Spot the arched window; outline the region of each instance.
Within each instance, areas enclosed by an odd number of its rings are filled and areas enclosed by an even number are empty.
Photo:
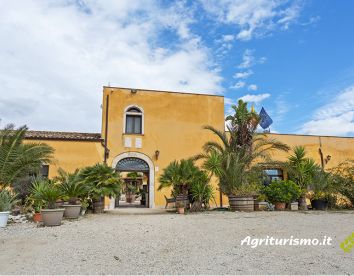
[[[125,113],[125,127],[124,132],[127,134],[143,134],[143,112],[141,108],[134,106],[130,106],[126,108]]]

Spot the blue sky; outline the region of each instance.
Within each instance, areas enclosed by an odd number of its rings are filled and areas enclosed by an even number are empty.
[[[354,1],[313,1],[309,0],[297,1],[254,0],[250,1],[225,0],[217,1],[153,1],[145,0],[95,1],[30,1],[0,1],[0,82],[0,111],[1,125],[11,122],[21,125],[26,124],[32,129],[49,130],[100,132],[101,93],[103,85],[220,94],[225,96],[225,113],[230,112],[230,105],[241,98],[255,105],[258,111],[263,105],[274,121],[271,132],[354,136],[354,52],[353,19]]]

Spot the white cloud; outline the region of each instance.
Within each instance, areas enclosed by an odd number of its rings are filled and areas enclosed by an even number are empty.
[[[233,76],[237,79],[245,79],[252,75],[254,73],[250,70],[247,71],[234,73],[236,74]]]
[[[255,61],[253,54],[254,51],[249,49],[246,49],[243,54],[242,59],[241,65],[240,63],[238,67],[241,68],[249,68],[254,65]]]
[[[235,37],[233,36],[235,35],[223,35],[222,39],[224,40],[222,41],[229,42],[231,41],[234,40]]]
[[[239,89],[245,87],[246,83],[243,81],[239,81],[234,85],[229,88],[235,89]]]
[[[212,0],[202,0],[204,9],[209,13],[212,18],[221,23],[230,25],[234,25],[237,32],[236,39],[243,40],[249,40],[254,37],[258,37],[266,34],[277,28],[287,29],[291,23],[296,22],[302,9],[299,1],[295,1],[289,4],[288,1],[264,0],[254,0],[250,1],[238,0],[220,0],[216,1]]]
[[[255,84],[252,84],[248,86],[248,90],[252,91],[256,91],[258,88],[259,87]]]
[[[332,102],[321,107],[316,110],[311,121],[304,123],[299,132],[306,134],[329,135],[354,135],[354,84],[339,93],[336,97],[332,99]]]
[[[252,102],[256,104],[258,104],[264,100],[270,97],[271,95],[269,93],[266,93],[262,94],[255,95],[251,94],[248,94],[239,98],[246,102]]]
[[[213,59],[209,51],[203,44],[200,38],[191,31],[190,26],[194,20],[192,11],[184,6],[182,1],[169,5],[160,5],[159,2],[122,0],[118,1],[0,1],[0,79],[1,85],[0,96],[2,124],[12,122],[18,125],[27,124],[33,129],[80,131],[99,131],[101,116],[100,105],[103,85],[157,89],[181,91],[193,91],[201,93],[218,93],[222,92],[220,72],[214,69]],[[162,34],[166,31],[174,35],[174,42],[161,40]]]

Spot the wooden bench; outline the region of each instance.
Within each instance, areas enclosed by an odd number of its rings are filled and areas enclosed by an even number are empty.
[[[176,199],[174,198],[167,198],[165,194],[164,196],[166,201],[165,210],[167,208],[169,203],[175,203],[176,201]]]

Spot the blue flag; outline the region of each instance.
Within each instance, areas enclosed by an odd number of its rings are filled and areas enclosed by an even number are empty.
[[[260,117],[260,123],[259,121],[260,126],[264,129],[268,128],[273,122],[273,121],[269,115],[267,113],[263,107],[262,108],[259,115]]]

